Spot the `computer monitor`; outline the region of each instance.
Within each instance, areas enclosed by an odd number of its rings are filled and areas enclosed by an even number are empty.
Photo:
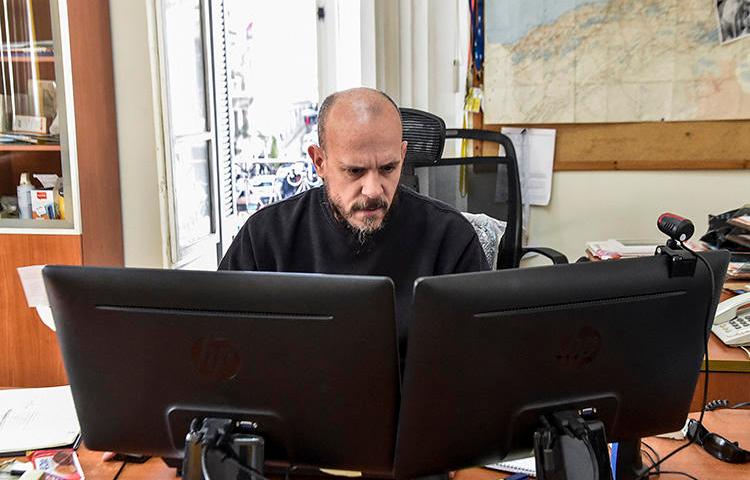
[[[396,477],[406,478],[500,461],[510,452],[530,449],[541,415],[558,411],[594,408],[605,429],[609,441],[628,440],[680,429],[684,424],[696,385],[703,354],[707,316],[714,313],[729,258],[725,251],[704,254],[714,273],[713,285],[707,268],[699,260],[691,276],[670,276],[672,259],[666,256],[432,277],[418,280],[414,290],[415,317],[410,327],[395,464]]]
[[[256,433],[264,438],[266,460],[379,473],[392,473],[399,398],[399,379],[393,284],[389,278],[330,275],[95,268],[47,266],[43,272],[66,369],[86,447],[94,449],[180,458],[192,417],[218,417],[257,422]]]

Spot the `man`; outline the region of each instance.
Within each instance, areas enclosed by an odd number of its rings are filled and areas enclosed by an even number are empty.
[[[319,145],[310,146],[308,152],[324,185],[262,209],[253,215],[241,229],[220,264],[220,269],[388,276],[394,281],[396,292],[396,311],[401,358],[405,355],[407,326],[411,313],[413,283],[418,277],[485,270],[489,268],[477,237],[471,225],[459,212],[447,205],[398,186],[407,146],[402,139],[402,125],[398,108],[388,96],[377,90],[358,88],[333,94],[322,103],[318,119]]]

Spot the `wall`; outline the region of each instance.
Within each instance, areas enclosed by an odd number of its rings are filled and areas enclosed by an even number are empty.
[[[546,207],[532,207],[530,218],[530,238],[532,244],[554,247],[573,260],[584,254],[586,241],[611,238],[632,239],[663,239],[655,226],[656,219],[663,211],[674,211],[690,218],[696,223],[696,237],[707,229],[707,214],[722,212],[750,202],[750,172],[746,170],[729,170],[651,171],[567,171],[554,173],[551,204]],[[452,42],[459,33],[455,19],[456,5],[465,5],[461,0],[432,0],[426,10],[424,0],[402,0],[399,4],[400,28],[400,55],[383,57],[386,70],[400,69],[400,90],[385,90],[406,105],[426,109],[444,118],[449,127],[460,125],[460,98],[456,108],[451,106],[455,86],[451,76],[453,59],[457,57],[465,63],[465,48],[454,49]],[[457,193],[458,177],[451,173],[443,173],[437,178],[430,178],[430,193],[461,208],[466,205]],[[673,160],[683,160],[690,151],[689,145],[673,155]],[[740,148],[735,148],[737,156],[747,159],[749,155]],[[458,14],[468,19],[468,14],[460,9]],[[661,157],[669,157],[669,152],[660,152]],[[737,145],[736,141],[727,140],[726,144]],[[467,45],[468,39],[462,39],[460,45]],[[529,264],[544,263],[534,259]],[[390,0],[379,0],[388,6]],[[634,136],[628,141],[639,142]]]
[[[530,219],[530,239],[532,244],[551,247],[561,251],[572,261],[584,254],[586,241],[612,238],[623,239],[665,239],[656,227],[656,219],[662,212],[669,211],[691,218],[696,225],[696,238],[706,232],[708,213],[720,213],[750,202],[750,170],[707,170],[703,171],[624,171],[556,172],[553,177],[552,198],[549,207],[532,207]]]
[[[161,187],[159,165],[163,165],[163,153],[158,95],[159,90],[154,21],[154,0],[110,0],[110,12],[119,149],[125,264],[129,267],[162,267],[166,265],[164,246],[166,242],[166,234],[162,227],[159,192]]]

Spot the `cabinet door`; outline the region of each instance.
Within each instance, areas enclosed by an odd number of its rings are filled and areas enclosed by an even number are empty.
[[[200,268],[215,269],[217,264],[217,246],[219,241],[215,122],[212,83],[212,65],[208,0],[163,0],[160,4],[159,25],[164,114],[163,116],[167,159],[166,165],[167,195],[170,241],[170,265],[177,268]]]

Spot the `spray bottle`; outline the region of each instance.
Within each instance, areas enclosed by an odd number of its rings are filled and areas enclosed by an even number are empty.
[[[34,187],[31,183],[28,171],[21,174],[19,185],[17,187],[17,191],[19,215],[21,219],[32,219],[31,195],[31,191]]]

